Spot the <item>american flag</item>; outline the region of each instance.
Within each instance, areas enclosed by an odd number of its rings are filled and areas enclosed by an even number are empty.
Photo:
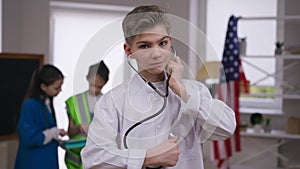
[[[234,135],[230,138],[226,140],[222,141],[213,141],[211,145],[211,159],[216,165],[220,169],[229,169],[229,160],[233,153],[241,150],[240,136],[239,123],[239,103],[240,85],[240,81],[246,81],[246,79],[243,70],[242,72],[241,62],[239,58],[239,45],[237,31],[237,25],[238,17],[231,16],[228,23],[222,61],[222,64],[220,72],[220,84],[217,85],[216,92],[216,98],[223,101],[230,107],[235,111],[236,121],[237,126]]]

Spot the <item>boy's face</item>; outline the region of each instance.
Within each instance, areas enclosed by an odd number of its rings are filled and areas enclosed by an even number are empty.
[[[124,47],[126,53],[130,59],[135,59],[138,66],[139,72],[152,74],[153,75],[162,74],[165,69],[169,61],[171,55],[170,50],[171,52],[171,38],[163,27],[157,25],[155,28],[147,30],[147,31],[133,38],[131,45],[125,44]]]

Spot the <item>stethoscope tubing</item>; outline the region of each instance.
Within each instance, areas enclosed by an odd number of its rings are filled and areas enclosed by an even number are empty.
[[[141,120],[130,127],[125,133],[124,137],[123,138],[124,146],[127,150],[128,148],[127,141],[127,137],[129,133],[132,130],[136,127],[149,120],[157,116],[163,112],[166,107],[167,103],[167,97],[163,97],[164,101],[163,105],[160,110],[156,113],[146,118]]]
[[[158,89],[149,81],[140,74],[134,67],[130,62],[128,58],[130,57],[128,55],[126,58],[129,65],[145,82],[146,83],[160,96],[164,99],[164,101],[163,105],[159,111],[154,114],[139,121],[133,125],[126,131],[124,136],[123,139],[124,146],[127,150],[128,148],[127,141],[127,137],[130,132],[136,127],[149,120],[159,115],[165,110],[167,103],[167,99],[169,92],[168,90],[169,86],[169,81],[171,77],[171,71],[167,76],[166,70],[164,70],[165,77],[167,77],[166,84],[166,92],[164,93]],[[171,49],[174,57],[176,57],[176,50],[171,45]],[[145,168],[147,169],[159,169],[163,167],[164,166],[159,166],[154,168],[148,167]]]

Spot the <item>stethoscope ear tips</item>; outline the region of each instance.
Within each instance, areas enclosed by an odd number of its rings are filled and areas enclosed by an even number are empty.
[[[177,54],[175,49],[172,45],[171,48],[171,56],[175,58],[177,57]]]
[[[128,54],[127,57],[127,59],[133,59],[132,56],[132,54]]]

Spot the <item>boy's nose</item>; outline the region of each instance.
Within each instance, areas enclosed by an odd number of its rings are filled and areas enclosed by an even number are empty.
[[[161,49],[156,48],[152,48],[154,49],[151,49],[151,56],[155,59],[157,59],[161,57],[162,56],[162,52]]]

